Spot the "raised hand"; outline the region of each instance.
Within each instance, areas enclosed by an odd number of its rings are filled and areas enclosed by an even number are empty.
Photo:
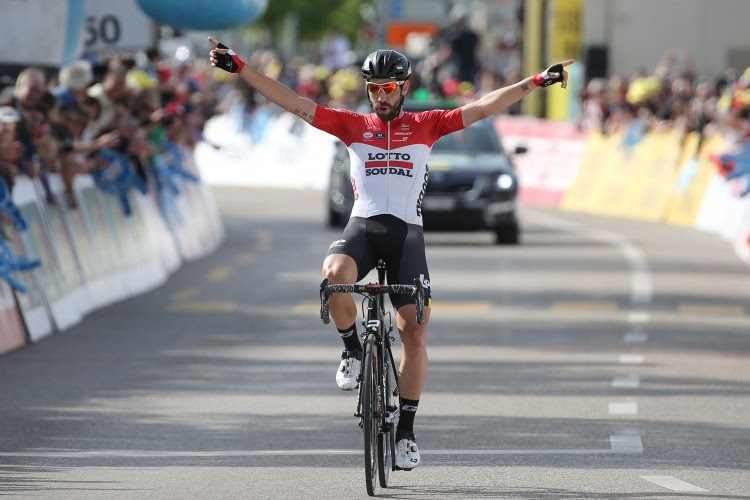
[[[570,59],[560,63],[554,64],[542,72],[533,76],[533,83],[540,87],[546,87],[561,82],[561,88],[567,88],[568,73],[564,68],[574,63],[575,59]]]
[[[213,67],[217,67],[231,73],[241,73],[246,63],[233,51],[213,37],[208,37],[209,42],[214,45],[215,48],[210,51],[209,58]]]

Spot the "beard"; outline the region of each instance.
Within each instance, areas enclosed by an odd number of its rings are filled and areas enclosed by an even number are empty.
[[[369,99],[371,107],[380,120],[384,122],[388,122],[399,116],[404,101],[404,97],[402,96],[399,102],[396,106],[392,107],[390,105],[386,104],[390,110],[383,112],[377,109],[378,105],[377,103],[374,103],[372,99]]]

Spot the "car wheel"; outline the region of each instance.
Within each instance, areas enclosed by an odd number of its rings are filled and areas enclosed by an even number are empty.
[[[520,243],[520,230],[517,223],[514,222],[495,228],[495,243],[499,245],[515,245]]]

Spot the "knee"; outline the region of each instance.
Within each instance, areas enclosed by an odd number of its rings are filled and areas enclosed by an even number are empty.
[[[409,325],[399,332],[403,348],[411,352],[426,352],[427,343],[426,342],[426,328],[422,325]]]
[[[326,260],[323,265],[322,274],[323,278],[328,280],[329,284],[356,283],[356,269],[352,269],[352,266],[340,260]]]

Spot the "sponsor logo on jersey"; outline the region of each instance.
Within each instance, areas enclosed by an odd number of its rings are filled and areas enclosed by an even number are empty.
[[[363,138],[367,140],[368,139],[372,139],[373,135],[373,133],[368,131],[363,133]]]
[[[394,175],[412,178],[413,163],[410,163],[411,155],[407,153],[391,152],[383,152],[375,153],[369,152],[365,167],[366,176],[383,175]]]
[[[379,139],[385,139],[386,137],[385,133],[381,132],[377,132],[375,135],[376,138]]]
[[[425,173],[423,183],[419,194],[417,199],[416,208],[416,214],[418,217],[422,217],[422,205],[427,186],[429,174],[429,165],[425,165]]]
[[[430,280],[425,278],[424,274],[420,274],[419,276],[419,280],[420,280],[424,288],[429,289],[430,287]]]
[[[412,168],[410,165],[408,168],[392,167],[370,167],[366,166],[365,176],[388,175],[394,175],[407,177],[412,178]]]
[[[411,160],[411,156],[409,153],[393,152],[381,152],[375,153],[369,152],[368,154],[367,161],[380,160],[392,160],[401,161],[399,160],[407,161]]]

